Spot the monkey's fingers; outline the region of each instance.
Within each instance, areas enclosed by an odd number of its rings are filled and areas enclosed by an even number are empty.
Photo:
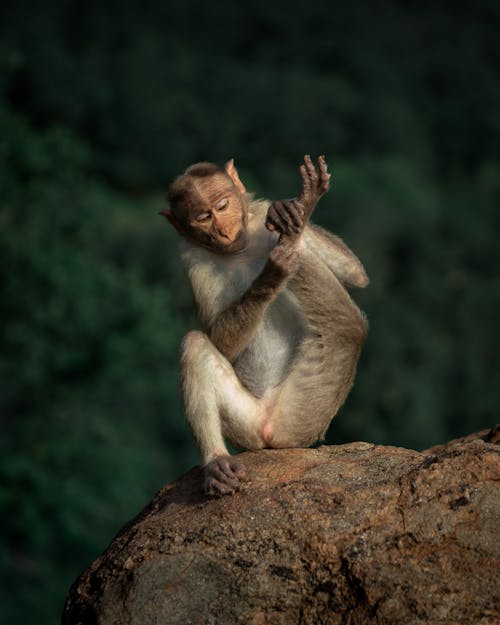
[[[297,198],[290,201],[291,203],[290,213],[293,217],[296,228],[295,231],[298,235],[303,231],[305,226],[306,226],[307,220],[304,207]]]
[[[302,182],[302,195],[306,195],[311,192],[312,186],[311,180],[306,167],[303,163],[299,168],[300,173]]]
[[[291,217],[288,212],[286,205],[284,201],[279,201],[275,203],[277,221],[278,219],[280,226],[280,231],[286,234],[291,234],[293,230],[293,222]]]
[[[330,186],[330,181],[331,175],[328,171],[328,168],[325,157],[323,155],[318,157],[319,180],[318,185],[318,190],[321,195],[325,193],[329,190]]]
[[[288,200],[274,202],[269,209],[266,224],[268,228],[272,231],[276,230],[277,231],[284,234],[291,234],[298,231],[298,227],[296,221],[295,209],[290,210],[290,205]],[[295,214],[291,214],[292,211]]]
[[[302,182],[302,186],[299,197],[299,203],[304,207],[305,211],[305,216],[307,220],[311,212],[311,199],[312,193],[311,182],[308,175],[304,164],[299,167]]]
[[[278,229],[278,225],[276,219],[277,215],[276,213],[276,209],[274,203],[272,203],[269,208],[268,211],[265,224],[268,229],[268,230],[273,231]]]
[[[304,164],[299,167],[299,169],[302,181],[302,188],[299,198],[299,202],[304,206],[306,222],[313,210],[318,198],[318,175],[310,155],[304,155]]]
[[[284,200],[283,203],[286,207],[287,213],[293,224],[292,229],[296,232],[300,232],[302,229],[304,224],[303,219],[304,211],[301,205],[294,199],[290,200]]]
[[[279,216],[286,225],[284,233],[290,235],[295,234],[299,234],[303,228],[304,224],[303,219],[303,210],[297,206],[294,200],[282,200],[278,205]]]
[[[273,205],[270,209],[266,219],[266,226],[268,230],[272,231],[276,231],[282,234],[284,227],[279,218],[277,211]]]
[[[318,174],[315,167],[310,155],[304,155],[304,165],[311,182],[311,186],[313,187],[317,185],[318,178]]]

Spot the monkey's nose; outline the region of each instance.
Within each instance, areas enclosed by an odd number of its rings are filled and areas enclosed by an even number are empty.
[[[216,228],[216,231],[218,235],[222,238],[227,239],[231,239],[230,232],[230,231],[224,229],[218,228]]]

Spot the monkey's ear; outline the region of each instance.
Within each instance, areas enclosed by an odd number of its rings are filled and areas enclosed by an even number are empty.
[[[246,189],[240,179],[236,168],[234,164],[234,159],[230,159],[225,165],[225,170],[232,180],[235,185],[241,193],[245,193]]]
[[[183,232],[182,225],[179,221],[172,213],[168,208],[165,208],[158,212],[158,214],[164,216],[178,232],[182,234]]]

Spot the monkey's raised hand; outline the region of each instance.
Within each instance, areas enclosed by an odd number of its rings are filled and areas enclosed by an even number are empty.
[[[276,231],[285,236],[296,237],[302,232],[320,197],[330,189],[330,175],[327,169],[327,164],[324,156],[318,156],[318,172],[309,155],[304,155],[304,163],[299,167],[302,180],[302,189],[298,199],[276,201],[269,208],[266,220],[266,227],[271,231]]]
[[[330,175],[327,169],[327,164],[324,156],[318,156],[318,172],[309,155],[304,155],[304,163],[299,168],[302,181],[302,189],[298,200],[304,211],[304,221],[307,222],[320,197],[328,191],[330,187]]]
[[[241,481],[246,481],[246,470],[243,464],[238,460],[230,456],[219,456],[215,458],[204,467],[204,488],[207,495],[216,497],[233,494],[239,490],[241,486]]]

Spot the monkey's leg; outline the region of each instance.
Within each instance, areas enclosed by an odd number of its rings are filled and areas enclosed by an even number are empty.
[[[345,400],[354,380],[356,365],[362,344],[367,334],[367,324],[363,315],[346,291],[321,259],[302,246],[300,268],[289,284],[301,304],[309,329],[309,334],[303,342],[289,376],[282,385],[276,407],[272,415],[265,423],[263,430],[266,444],[272,447],[306,446],[323,437],[331,421]]]
[[[351,286],[364,288],[368,285],[369,280],[362,264],[355,255],[339,237],[313,224],[309,224],[303,234],[303,239],[306,245],[315,255],[320,257],[323,261],[342,283],[345,283]]]
[[[202,462],[205,467],[205,489],[210,494],[229,494],[239,489],[239,480],[244,478],[246,474],[241,462],[230,456],[224,441],[224,435],[237,445],[247,449],[260,449],[264,446],[261,434],[262,423],[265,412],[264,400],[257,399],[241,384],[228,360],[221,355],[205,333],[191,330],[184,338],[181,350],[181,372],[183,396],[186,416],[201,450]]]

